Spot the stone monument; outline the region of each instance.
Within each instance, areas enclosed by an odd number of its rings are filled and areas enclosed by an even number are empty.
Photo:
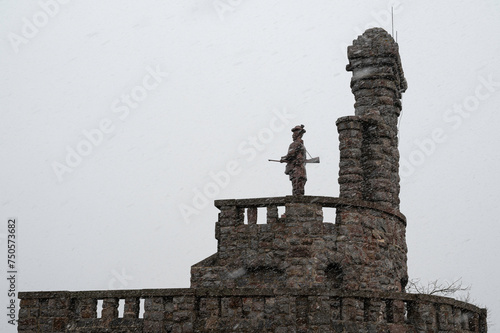
[[[19,332],[149,332],[153,333],[230,332],[249,333],[260,332],[289,333],[324,332],[441,332],[487,332],[486,311],[470,304],[445,297],[404,293],[408,278],[407,268],[406,218],[399,210],[399,162],[397,120],[401,110],[401,95],[407,88],[397,44],[387,32],[376,27],[360,35],[348,49],[349,62],[347,70],[352,72],[351,88],[355,98],[355,115],[339,118],[336,123],[340,140],[339,197],[305,196],[303,190],[305,179],[303,144],[294,144],[305,131],[299,126],[294,128],[294,142],[291,147],[299,151],[298,155],[288,154],[281,160],[293,165],[289,172],[294,187],[293,196],[249,199],[216,200],[215,205],[220,211],[215,227],[217,252],[191,267],[191,288],[180,289],[20,292]],[[336,221],[323,221],[323,208],[336,208]],[[265,214],[265,224],[257,224],[257,214]],[[97,311],[98,302],[102,302],[102,311]],[[119,304],[123,304],[123,311],[119,311]]]

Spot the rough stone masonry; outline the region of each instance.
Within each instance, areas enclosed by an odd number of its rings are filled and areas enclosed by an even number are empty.
[[[295,288],[314,287],[341,288],[345,290],[369,290],[402,291],[408,281],[405,232],[406,220],[399,212],[399,194],[397,120],[401,110],[401,93],[406,90],[406,81],[403,74],[397,45],[389,34],[382,29],[370,29],[357,39],[348,49],[349,64],[346,69],[353,72],[351,87],[356,99],[354,116],[342,117],[337,122],[340,145],[340,199],[348,199],[353,205],[338,207],[335,224],[324,223],[321,202],[287,202],[285,217],[270,219],[269,216],[278,216],[272,203],[264,204],[268,208],[268,224],[244,223],[244,209],[249,217],[255,215],[260,201],[243,203],[216,201],[216,205],[221,211],[216,227],[216,237],[218,241],[218,253],[192,267],[191,287],[291,287]],[[375,209],[363,208],[369,202]]]
[[[470,304],[444,297],[408,294],[403,291],[407,282],[406,219],[399,210],[399,162],[397,120],[401,110],[401,94],[407,89],[397,44],[387,32],[375,27],[360,35],[348,49],[349,62],[347,70],[352,72],[351,88],[355,98],[355,115],[340,118],[337,122],[340,143],[339,198],[301,195],[268,198],[216,200],[215,205],[220,211],[215,227],[215,236],[218,241],[217,252],[191,267],[191,288],[178,289],[128,290],[73,292],[21,292],[18,332],[165,332],[180,333],[203,332],[272,332],[276,333],[337,332],[441,332],[487,332],[486,311]],[[323,209],[336,209],[336,221],[324,221]],[[259,214],[265,214],[265,224],[257,223]],[[98,312],[98,301],[102,301],[102,311]]]

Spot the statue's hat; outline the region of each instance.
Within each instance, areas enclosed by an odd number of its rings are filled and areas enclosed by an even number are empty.
[[[302,134],[306,132],[305,128],[304,130],[304,125],[298,125],[291,129],[292,132],[300,131],[299,135],[301,132]]]

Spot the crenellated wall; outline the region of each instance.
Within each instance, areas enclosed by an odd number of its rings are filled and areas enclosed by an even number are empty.
[[[402,291],[401,281],[407,277],[405,231],[406,221],[403,215],[397,211],[379,204],[368,201],[316,196],[288,196],[282,197],[230,200],[219,200],[215,202],[220,211],[215,233],[218,241],[217,253],[191,267],[191,288],[209,287],[308,288],[313,287],[330,288],[342,288],[348,290],[371,290]],[[323,208],[337,208],[336,221],[323,221]],[[257,208],[262,208],[266,223],[257,224]],[[283,216],[278,216],[277,211],[280,206],[285,208]]]
[[[296,288],[322,286],[326,283],[325,272],[329,258],[333,256],[334,223],[323,223],[322,207],[317,203],[310,204],[308,199],[297,200],[291,197],[215,201],[220,210],[219,220],[216,224],[217,254],[191,267],[191,287],[238,287],[281,288],[292,287]],[[257,225],[257,207],[265,207],[266,223]],[[285,213],[282,217],[278,216],[278,206],[285,206]],[[248,220],[245,224],[245,214]]]
[[[19,324],[19,333],[38,332],[118,332],[125,333],[140,332],[157,333],[228,332],[241,333],[272,332],[276,333],[289,332],[305,333],[310,332],[409,332],[432,332],[449,333],[486,332],[486,311],[469,304],[442,297],[385,292],[351,292],[336,290],[306,289],[255,289],[202,288],[198,289],[169,289],[73,292],[48,292],[20,293],[22,314]],[[117,308],[120,300],[125,300],[124,312],[120,315]],[[101,315],[97,312],[97,300],[104,300]]]

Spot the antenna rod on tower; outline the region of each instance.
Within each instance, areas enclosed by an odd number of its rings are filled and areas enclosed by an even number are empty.
[[[394,38],[394,19],[393,6],[391,6],[391,15],[392,31],[392,35]]]

